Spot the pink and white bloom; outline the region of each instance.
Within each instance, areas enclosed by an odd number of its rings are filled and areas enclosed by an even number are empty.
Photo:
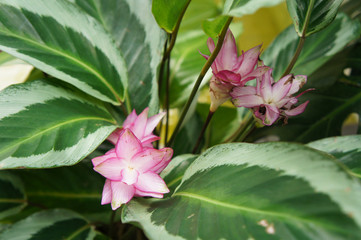
[[[143,147],[141,141],[133,134],[131,130],[126,128],[121,131],[115,149],[108,151],[105,155],[92,159],[94,170],[104,176],[106,180],[103,190],[101,205],[112,203],[111,204],[113,210],[118,208],[123,204],[128,202],[135,196],[148,196],[158,198],[162,198],[164,194],[170,192],[163,180],[158,174],[167,166],[171,159],[173,152],[172,148],[164,148],[159,150],[151,148]]]
[[[141,142],[143,146],[148,147],[153,147],[151,143],[155,141],[160,139],[159,137],[153,134],[153,131],[163,117],[164,117],[165,113],[160,113],[149,118],[148,119],[148,114],[149,108],[145,108],[143,112],[137,115],[134,109],[131,114],[126,118],[121,129],[116,129],[107,139],[115,145],[116,144],[123,129],[130,129],[134,134]]]
[[[243,53],[239,57],[234,36],[229,29],[227,32],[221,49],[215,60],[211,66],[213,74],[213,76],[210,82],[211,106],[211,111],[215,111],[218,107],[232,97],[229,94],[233,87],[238,86],[244,86],[249,81],[263,75],[270,68],[266,66],[257,66],[261,49],[261,45],[255,47]],[[214,52],[215,46],[213,39],[209,37],[207,43],[210,53]],[[209,56],[202,54],[207,60]]]
[[[294,106],[298,103],[298,97],[299,97],[306,92],[314,89],[309,89],[294,97],[292,95],[299,91],[301,87],[307,82],[307,76],[301,75],[294,76],[292,75],[288,75],[282,78],[278,82],[274,82],[272,75],[272,68],[268,72],[261,77],[257,78],[257,86],[255,87],[251,86],[235,87],[230,94],[232,96],[232,100],[235,106],[240,107],[252,108],[253,111],[256,118],[262,120],[263,124],[269,126],[271,125],[281,117],[284,117],[286,121],[289,116],[293,116],[303,113],[309,101],[304,102],[298,106]]]

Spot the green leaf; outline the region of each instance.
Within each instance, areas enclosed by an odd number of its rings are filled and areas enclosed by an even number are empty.
[[[122,51],[127,66],[128,76],[128,91],[131,101],[132,107],[138,111],[142,111],[145,107],[150,107],[150,114],[155,114],[158,110],[157,68],[161,60],[165,36],[164,32],[159,28],[151,12],[151,1],[135,0],[120,1],[116,0],[105,1],[99,0],[74,0],[75,3],[90,15],[98,20],[111,35],[119,49]]]
[[[361,26],[359,21],[350,19],[346,14],[339,14],[333,23],[325,30],[307,38],[302,51],[292,71],[295,74],[310,75],[332,58],[332,56],[339,52],[351,41],[360,37],[361,31]],[[291,27],[289,27],[280,34],[266,50],[262,57],[265,64],[273,68],[273,75],[276,81],[278,80],[287,67],[293,56],[296,50],[298,41],[298,37]]]
[[[356,177],[361,178],[361,135],[353,135],[351,136],[346,136],[327,138],[308,143],[307,145],[311,147],[328,153],[332,155],[352,170],[351,174]]]
[[[278,4],[282,2],[284,0],[271,0],[273,1],[265,0],[226,0],[225,4],[224,5],[223,14],[236,17],[241,17],[241,16],[255,13],[257,10],[263,7],[270,7]]]
[[[116,128],[114,119],[107,111],[101,102],[91,100],[80,95],[75,92],[40,81],[33,81],[25,84],[11,86],[0,93],[0,169],[23,167],[34,168],[57,167],[55,166],[73,165],[85,157],[90,153]]]
[[[26,198],[24,190],[23,184],[19,178],[7,172],[1,171],[0,174],[0,190],[1,188],[0,195],[0,220],[8,216],[13,215],[21,211],[26,205]]]
[[[170,196],[174,191],[181,181],[183,177],[184,173],[189,166],[197,157],[197,155],[189,154],[185,154],[176,157],[172,159],[168,166],[162,171],[160,175],[164,180],[167,184],[168,187],[170,191],[171,192],[166,195]]]
[[[146,200],[142,199],[130,202],[123,211],[122,216],[123,222],[130,222],[140,224],[150,239],[288,239],[356,239],[360,236],[361,216],[361,185],[359,181],[350,177],[329,155],[298,144],[283,143],[250,144],[242,143],[217,146],[206,151],[194,161],[186,171],[181,183],[170,198],[162,200]]]
[[[0,4],[0,49],[29,63],[53,76],[69,83],[89,94],[104,101],[119,105],[124,97],[124,92],[127,87],[127,77],[125,63],[121,55],[114,43],[101,25],[78,8],[65,0],[54,1],[40,0],[29,1],[25,0],[3,0]]]
[[[105,180],[106,179],[94,171],[92,164],[87,159],[74,166],[57,168],[51,169],[28,169],[17,170],[12,172],[23,180],[28,201],[35,206],[39,206],[50,209],[55,208],[64,208],[76,211],[91,220],[102,222],[106,222],[110,219],[111,209],[109,205],[101,205],[102,190]]]
[[[287,5],[289,13],[293,21],[295,29],[299,36],[308,36],[325,28],[333,21],[336,16],[339,7],[343,0],[287,0]]]
[[[153,0],[152,3],[152,12],[159,26],[169,33],[173,32],[177,23],[183,12],[188,5],[190,1],[191,0]]]
[[[67,210],[55,209],[57,210],[49,210],[36,213],[21,221],[17,222],[0,234],[0,240],[7,240],[11,239],[24,240],[41,240],[45,239],[60,240],[66,239],[77,240],[92,239],[95,237],[96,233],[93,226],[89,224],[89,222],[79,215],[71,211]]]
[[[205,33],[209,36],[213,38],[219,37],[219,34],[220,36],[222,30],[228,19],[228,17],[226,16],[220,16],[214,19],[208,19],[203,22],[202,27]]]

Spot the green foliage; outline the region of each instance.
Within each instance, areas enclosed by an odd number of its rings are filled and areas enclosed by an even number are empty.
[[[157,68],[160,62],[165,39],[165,35],[155,21],[153,16],[149,10],[152,7],[150,1],[136,0],[121,1],[115,0],[108,1],[96,0],[92,1],[84,0],[74,0],[76,4],[86,12],[97,20],[111,36],[122,53],[126,64],[126,68],[129,81],[128,84],[128,92],[132,107],[140,113],[145,107],[150,107],[150,114],[155,114],[158,108]]]
[[[350,178],[346,172],[327,155],[300,145],[285,143],[248,144],[236,144],[220,145],[206,151],[195,160],[185,172],[180,184],[170,198],[162,200],[144,200],[132,201],[123,211],[122,219],[126,222],[134,222],[141,225],[149,239],[245,239],[249,238],[262,239],[348,239],[357,238],[361,233],[360,227],[361,221],[360,201],[361,187],[360,182]]]
[[[21,211],[26,205],[26,198],[24,190],[24,186],[19,178],[5,171],[0,171],[0,190],[1,188],[0,195],[0,220],[8,216],[13,215]],[[1,233],[1,226],[0,231]]]
[[[226,0],[224,5],[223,14],[237,17],[241,17],[241,16],[254,13],[259,9],[263,7],[268,7],[279,4],[279,3],[283,1],[284,0],[271,0],[273,1],[265,0]]]
[[[333,20],[336,16],[338,9],[343,0],[287,0],[288,10],[290,14],[294,24],[296,31],[299,36],[308,36],[321,30],[329,25]]]
[[[202,27],[205,33],[209,36],[213,38],[215,38],[219,36],[222,30],[228,19],[228,17],[226,16],[219,16],[218,18],[205,20],[202,25]]]
[[[47,239],[59,240],[68,239],[76,240],[93,239],[95,235],[94,227],[88,223],[89,222],[79,215],[71,211],[67,210],[55,209],[57,210],[49,210],[36,213],[23,220],[16,223],[4,231],[0,235],[0,240],[6,240],[13,239],[24,240]]]
[[[23,167],[32,168],[40,168],[72,165],[80,161],[94,150],[115,128],[116,123],[112,116],[108,113],[103,104],[83,96],[76,92],[42,81],[35,81],[21,85],[15,85],[8,88],[1,92],[0,97],[0,169]]]
[[[186,6],[189,4],[190,0],[153,0],[152,3],[152,12],[159,26],[169,33],[172,33],[174,30],[178,21],[182,14],[185,10]]]
[[[359,21],[350,19],[346,14],[339,14],[333,23],[325,30],[307,38],[302,51],[292,71],[295,75],[299,74],[306,75],[310,75],[314,72],[339,52],[351,41],[360,37],[361,31],[361,26]],[[271,66],[273,69],[273,75],[276,80],[280,78],[293,56],[297,46],[298,41],[298,37],[291,27],[289,27],[280,34],[266,50],[262,57],[262,59],[267,66]]]
[[[352,171],[351,174],[356,177],[361,178],[361,135],[353,135],[351,136],[344,136],[328,138],[323,139],[308,143],[307,145],[311,147],[328,153],[332,155],[345,165]]]
[[[102,26],[72,4],[65,0],[57,1],[36,0],[31,2],[23,0],[0,1],[0,49],[23,60],[48,73],[75,86],[89,94],[102,100],[119,105],[124,98],[124,93],[127,86],[127,77],[125,63],[121,53],[117,49]]]

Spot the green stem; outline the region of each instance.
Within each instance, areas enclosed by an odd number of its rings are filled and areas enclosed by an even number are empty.
[[[210,109],[206,120],[201,131],[196,143],[193,149],[192,153],[194,154],[196,153],[199,146],[202,138],[214,114],[215,113],[211,111]]]
[[[169,124],[169,101],[170,85],[169,87],[170,80],[169,75],[170,77],[170,54],[169,52],[169,57],[167,62],[166,77],[166,87],[165,100],[166,116],[165,133],[165,140],[166,142],[168,138]]]
[[[127,90],[125,93],[125,100],[127,113],[126,116],[132,111],[131,103],[130,100],[129,95]]]
[[[165,41],[164,47],[162,60],[161,60],[159,73],[158,80],[158,95],[159,99],[161,98],[161,94],[163,81],[163,76],[164,68],[166,61],[167,58],[166,57],[167,48],[168,42],[168,38],[167,41]]]
[[[229,17],[226,23],[223,28],[218,40],[217,44],[214,50],[203,67],[199,75],[186,104],[182,111],[181,115],[172,135],[170,140],[167,142],[166,146],[171,146],[171,145],[175,139],[176,134],[178,133],[188,111],[194,98],[203,79],[208,70],[217,56],[221,48],[227,31],[229,26],[232,21],[233,17]]]
[[[246,137],[255,129],[255,123],[256,123],[252,117],[252,121],[248,122],[248,123],[241,135],[239,136],[235,139],[237,142],[243,142]]]
[[[239,127],[231,136],[226,139],[223,143],[227,143],[232,142],[238,138],[240,137],[240,136],[245,130],[250,123],[251,122],[255,121],[253,120],[251,112],[248,112],[244,119],[241,123]]]
[[[311,15],[312,10],[315,2],[315,0],[311,0],[306,14],[305,21],[304,26],[303,24],[302,34],[300,37],[296,51],[288,66],[283,74],[281,78],[289,74],[293,68],[299,56],[304,45],[304,44],[306,37],[306,33],[309,22]]]

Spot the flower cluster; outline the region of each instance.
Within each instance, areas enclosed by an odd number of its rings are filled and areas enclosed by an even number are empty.
[[[294,75],[288,75],[275,82],[272,77],[272,68],[263,65],[263,62],[259,60],[261,45],[255,47],[245,52],[238,56],[236,43],[233,35],[229,29],[220,51],[211,67],[213,75],[210,81],[210,90],[211,102],[210,111],[213,112],[222,104],[230,98],[236,107],[243,107],[250,108],[253,112],[255,117],[260,120],[263,124],[269,126],[276,122],[278,119],[283,118],[287,121],[288,117],[298,115],[304,111],[309,101],[297,106],[298,101],[298,97],[311,89],[307,90],[296,96],[292,95],[298,92],[306,82],[307,77],[302,75],[292,76]],[[215,45],[213,41],[210,37],[207,42],[208,47],[211,53],[215,50]],[[256,78],[256,86],[246,86],[247,82]],[[202,54],[207,60],[209,56]]]
[[[154,129],[164,115],[165,114],[159,114],[152,117],[148,118],[148,107],[138,117],[135,111],[130,114],[124,122],[123,127],[115,131],[109,136],[108,140],[115,144],[115,148],[108,151],[105,155],[97,157],[92,160],[95,170],[106,178],[102,196],[101,204],[110,204],[113,210],[130,201],[135,196],[148,196],[158,198],[162,198],[164,194],[170,191],[159,174],[169,163],[173,154],[172,148],[154,149],[152,143],[160,138],[152,134]]]

